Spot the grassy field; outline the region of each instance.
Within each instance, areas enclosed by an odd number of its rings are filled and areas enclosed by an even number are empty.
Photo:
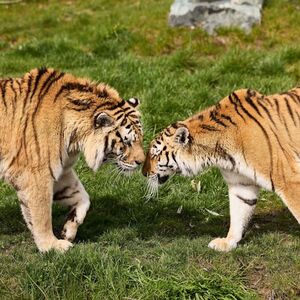
[[[132,178],[114,178],[111,165],[103,167],[96,173],[90,171],[83,160],[77,164],[77,171],[91,197],[92,205],[85,222],[80,228],[75,246],[65,256],[54,253],[39,254],[23,221],[15,192],[5,184],[0,184],[0,299],[219,299],[300,299],[300,226],[274,194],[262,191],[255,216],[243,241],[237,249],[227,254],[215,252],[207,248],[208,241],[227,232],[229,220],[227,188],[217,170],[211,169],[192,179],[201,183],[201,193],[192,188],[191,178],[174,177],[160,190],[159,197],[148,202],[145,198],[145,180],[138,171]],[[34,67],[45,65],[111,84],[125,97],[138,96],[142,101],[143,122],[145,131],[145,148],[157,132],[175,120],[183,119],[217,101],[237,88],[250,87],[265,93],[283,91],[295,86],[300,80],[300,2],[296,0],[265,0],[262,24],[248,36],[237,30],[220,30],[218,36],[210,37],[199,29],[172,29],[167,26],[167,15],[172,0],[84,1],[26,1],[13,5],[0,5],[0,77],[20,75]],[[67,210],[55,206],[53,215],[56,232],[62,226]]]

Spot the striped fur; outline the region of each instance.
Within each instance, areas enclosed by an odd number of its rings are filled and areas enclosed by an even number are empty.
[[[237,246],[250,219],[256,205],[258,192],[261,187],[277,193],[282,199],[300,224],[300,166],[300,88],[296,88],[284,93],[265,96],[253,90],[245,89],[236,91],[222,100],[218,104],[183,121],[170,126],[161,133],[151,144],[143,169],[143,173],[148,176],[152,191],[157,188],[158,184],[167,180],[170,175],[177,172],[189,176],[197,174],[206,167],[215,166],[219,168],[229,188],[231,223],[229,232],[226,238],[217,238],[208,245],[212,248],[222,251],[229,251]]]
[[[79,79],[71,75],[51,69],[42,68],[32,70],[21,78],[0,80],[0,108],[2,119],[0,123],[0,175],[17,190],[23,215],[40,251],[46,251],[53,249],[62,251],[66,250],[73,244],[69,243],[74,239],[79,225],[83,222],[90,203],[88,195],[75,173],[73,167],[79,153],[83,151],[87,164],[94,170],[98,169],[105,160],[109,159],[115,161],[119,168],[128,174],[145,160],[142,145],[142,129],[140,121],[140,115],[137,109],[139,102],[135,97],[127,101],[121,99],[117,91],[104,84],[95,84],[85,79]],[[70,206],[71,210],[63,230],[63,240],[59,240],[53,235],[51,215],[52,200]]]

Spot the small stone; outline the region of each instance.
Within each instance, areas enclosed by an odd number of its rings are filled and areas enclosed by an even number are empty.
[[[169,24],[172,26],[180,26],[201,27],[210,34],[214,34],[216,29],[222,27],[239,27],[247,33],[249,33],[254,25],[260,23],[261,19],[261,13],[263,2],[263,0],[175,0],[171,7],[171,10],[169,16]]]

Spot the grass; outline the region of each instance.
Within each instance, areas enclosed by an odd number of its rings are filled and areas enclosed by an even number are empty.
[[[274,194],[262,192],[254,219],[241,245],[229,254],[215,252],[207,248],[208,242],[215,237],[226,234],[229,220],[227,188],[217,170],[211,169],[193,179],[201,182],[201,192],[194,191],[189,178],[175,177],[160,190],[159,198],[146,203],[144,178],[138,172],[131,178],[116,179],[111,176],[113,166],[102,167],[96,174],[90,171],[82,159],[75,168],[91,197],[92,205],[85,222],[80,228],[75,247],[64,255],[53,253],[39,254],[23,221],[15,192],[5,184],[0,184],[0,299],[246,299],[300,299],[300,226]],[[265,1],[262,24],[247,35],[236,29],[220,30],[218,36],[210,37],[200,29],[170,28],[166,25],[168,11],[172,1],[147,0],[109,1],[58,1],[24,1],[15,5],[0,5],[0,77],[17,76],[34,67],[46,65],[108,83],[117,88],[124,97],[137,96],[142,99],[143,122],[145,131],[145,148],[156,133],[175,120],[183,119],[217,101],[235,89],[249,86],[266,94],[286,90],[298,84],[300,79],[300,1],[274,0]],[[63,208],[55,207],[53,215],[55,231],[61,228],[66,212]],[[213,215],[208,211],[218,212],[219,216]]]

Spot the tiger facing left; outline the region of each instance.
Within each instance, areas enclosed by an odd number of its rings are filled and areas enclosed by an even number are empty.
[[[209,247],[219,251],[229,251],[237,247],[254,212],[260,187],[275,192],[281,197],[283,201],[300,224],[300,170],[299,166],[300,152],[300,87],[282,93],[271,95],[264,95],[254,90],[244,89],[235,91],[215,105],[204,110],[183,121],[175,123],[164,130],[151,143],[143,168],[143,174],[149,178],[149,190],[152,194],[156,192],[158,185],[164,183],[172,174],[179,173],[186,176],[192,176],[197,174],[205,168],[212,166],[219,168],[228,186],[230,218],[230,227],[226,238],[216,238],[209,243]]]
[[[126,101],[121,98],[117,91],[105,84],[96,84],[50,68],[42,68],[32,70],[21,78],[0,80],[0,110],[2,117],[0,125],[0,174],[2,178],[16,189],[23,216],[39,250],[45,252],[51,250],[66,251],[72,244],[77,232],[78,226],[83,222],[90,205],[89,197],[73,168],[78,156],[82,152],[89,167],[96,171],[106,159],[112,159],[122,171],[129,174],[144,161],[144,154],[142,144],[143,134],[138,110],[139,100],[134,97]],[[70,210],[62,232],[62,239],[55,238],[52,228],[52,218],[51,214],[53,201],[69,206]]]

